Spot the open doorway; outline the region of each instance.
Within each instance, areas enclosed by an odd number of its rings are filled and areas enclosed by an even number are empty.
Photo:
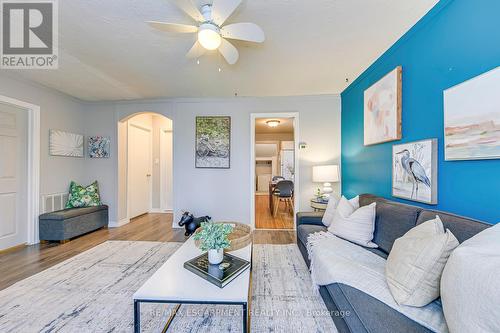
[[[252,118],[252,175],[252,189],[254,225],[256,229],[294,229],[294,219],[297,193],[296,154],[296,116],[292,114],[254,114]]]
[[[173,131],[172,120],[160,114],[145,112],[128,117],[120,121],[118,125],[118,148],[119,208],[120,221],[117,226],[125,224],[132,219],[145,214],[152,213],[169,214],[171,219],[173,204]]]

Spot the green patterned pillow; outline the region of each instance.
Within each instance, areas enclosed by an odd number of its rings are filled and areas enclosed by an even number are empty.
[[[99,193],[99,189],[97,181],[94,181],[92,184],[85,187],[78,184],[72,181],[70,185],[70,188],[68,200],[66,204],[66,208],[75,208],[82,207],[97,206],[101,205],[101,202]]]

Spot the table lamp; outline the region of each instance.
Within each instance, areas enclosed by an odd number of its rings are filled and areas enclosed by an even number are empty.
[[[322,165],[320,166],[313,166],[313,182],[323,183],[322,195],[324,199],[329,199],[330,195],[333,191],[331,182],[339,182],[339,170],[338,165]]]

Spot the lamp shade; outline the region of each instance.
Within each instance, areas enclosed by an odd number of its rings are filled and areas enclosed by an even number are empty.
[[[330,182],[338,182],[339,180],[339,170],[338,165],[323,165],[321,166],[313,166],[313,182],[323,183]]]

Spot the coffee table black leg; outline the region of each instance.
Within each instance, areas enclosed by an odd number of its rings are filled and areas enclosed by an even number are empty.
[[[248,316],[247,303],[244,303],[242,304],[243,308],[243,333],[247,333],[248,329],[247,324],[248,326]]]
[[[136,300],[134,300],[134,333],[140,333],[140,302]]]

